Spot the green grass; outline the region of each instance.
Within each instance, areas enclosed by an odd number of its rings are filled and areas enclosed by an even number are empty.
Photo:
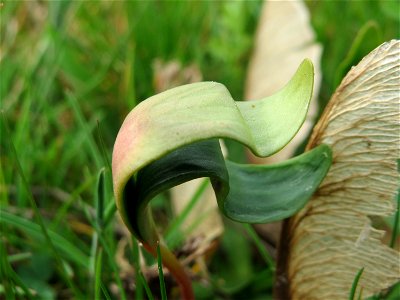
[[[364,268],[361,268],[357,273],[352,284],[352,286],[349,295],[349,300],[355,300],[356,293],[358,286],[358,284],[364,270]],[[362,299],[362,287],[360,287],[359,290],[357,299]]]
[[[241,2],[214,2],[104,1],[98,2],[68,1],[4,1],[0,11],[0,109],[4,116],[0,124],[0,251],[0,298],[13,299],[17,298],[40,299],[71,298],[131,299],[152,298],[160,289],[158,278],[140,263],[144,261],[155,266],[157,261],[147,256],[138,244],[123,232],[123,225],[118,221],[112,191],[110,163],[113,143],[122,121],[128,112],[142,100],[155,93],[153,66],[155,59],[180,61],[184,66],[194,64],[200,69],[204,80],[213,80],[224,83],[236,99],[242,99],[247,65],[251,53],[254,34],[260,11],[261,1]],[[397,1],[352,1],[345,4],[332,1],[309,1],[308,5],[318,40],[324,47],[322,62],[323,82],[320,94],[321,104],[325,105],[341,78],[349,68],[371,50],[384,41],[399,37],[399,17],[395,14]],[[253,299],[267,299],[272,297],[273,273],[268,270],[273,264],[260,239],[250,227],[242,227],[225,220],[226,230],[218,248],[209,263],[209,281],[195,279],[194,288],[198,299],[232,299],[247,296]],[[181,243],[180,218],[167,227],[167,239],[177,247]],[[172,214],[164,195],[154,207],[162,225]],[[243,161],[243,150],[239,144],[227,142],[232,160]],[[166,294],[174,294],[173,285],[166,274]],[[122,259],[131,267],[127,269]]]
[[[159,277],[160,286],[161,294],[161,298],[162,300],[166,300],[167,299],[167,295],[165,283],[163,268],[160,247],[159,242],[157,245],[157,261]]]

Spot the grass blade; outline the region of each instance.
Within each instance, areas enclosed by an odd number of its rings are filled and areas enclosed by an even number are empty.
[[[97,121],[97,132],[100,145],[101,154],[102,154],[104,162],[109,171],[110,169],[111,171],[111,164],[107,154],[107,151],[102,133],[101,132],[100,123],[101,122]]]
[[[139,276],[141,272],[140,267],[140,251],[138,243],[136,239],[132,236],[131,237],[132,244],[133,250],[132,248],[133,256],[133,263],[135,272],[136,284],[135,295],[136,299],[142,299],[143,297],[143,290],[142,288],[143,286]]]
[[[94,140],[91,131],[80,107],[76,97],[72,94],[71,93],[67,93],[67,98],[73,110],[78,121],[79,125],[81,129],[85,133],[87,137],[86,144],[94,162],[97,168],[100,168],[102,165],[101,160],[101,156]]]
[[[24,260],[26,260],[32,257],[32,253],[28,252],[24,253],[20,253],[12,255],[9,255],[8,258],[9,263],[13,263],[18,262]]]
[[[99,228],[102,229],[103,225],[104,204],[105,200],[104,198],[105,194],[104,192],[105,178],[104,180],[105,174],[105,170],[103,167],[99,172],[98,176],[97,191],[97,200],[95,204],[96,210],[96,221]]]
[[[112,299],[103,283],[101,282],[100,281],[101,288],[105,297],[106,300],[110,300]]]
[[[146,281],[146,280],[141,272],[139,272],[139,279],[144,288],[145,288],[146,294],[149,300],[154,300],[154,296],[153,296],[151,291]]]
[[[105,210],[104,223],[104,228],[105,228],[110,224],[113,219],[114,215],[117,210],[117,208],[115,202],[116,201],[111,201],[107,206]]]
[[[135,298],[138,299],[143,299],[143,292],[142,288],[144,288],[147,296],[149,300],[154,300],[154,296],[153,296],[149,286],[148,285],[146,280],[141,271],[140,264],[140,259],[141,247],[138,241],[132,236],[133,254],[133,262],[135,271],[136,285]]]
[[[97,254],[95,269],[95,278],[94,295],[94,299],[101,299],[100,295],[101,287],[101,281],[102,263],[102,249],[99,249],[98,253]]]
[[[98,232],[98,236],[101,244],[108,257],[109,264],[115,276],[115,280],[120,291],[120,295],[121,299],[125,300],[127,299],[124,288],[123,287],[122,281],[119,274],[119,270],[115,260],[114,259],[114,255],[104,237]]]
[[[359,281],[361,277],[364,270],[364,268],[361,268],[356,275],[352,284],[352,285],[349,296],[349,300],[355,300],[355,296]],[[361,289],[360,293],[360,295],[362,291]]]
[[[270,255],[265,248],[260,238],[254,229],[250,224],[244,224],[243,226],[250,237],[253,241],[259,252],[271,271],[275,271],[275,263],[273,259],[272,259]]]
[[[390,247],[393,248],[394,248],[398,234],[399,234],[398,230],[399,226],[400,216],[400,189],[397,194],[397,209],[395,214],[395,218],[393,226],[391,239],[390,243]]]
[[[4,285],[5,296],[6,294],[6,299],[15,299],[14,293],[15,289],[14,283],[11,279],[11,267],[7,258],[7,255],[3,242],[0,242],[0,276],[3,287]]]
[[[161,299],[163,300],[167,300],[167,295],[166,290],[164,277],[162,264],[162,260],[160,248],[159,241],[157,244],[157,254],[158,268],[160,285],[161,295]]]

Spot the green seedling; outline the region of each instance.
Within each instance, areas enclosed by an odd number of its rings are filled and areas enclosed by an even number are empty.
[[[238,141],[251,149],[254,154],[264,157],[269,156],[283,148],[295,135],[305,120],[313,89],[313,66],[309,60],[305,60],[287,85],[274,95],[260,100],[244,102],[234,101],[226,88],[221,84],[213,82],[203,82],[181,86],[151,97],[135,107],[126,118],[119,132],[114,146],[112,163],[114,191],[117,207],[125,223],[133,235],[143,244],[144,248],[155,256],[162,257],[162,261],[180,285],[183,298],[194,299],[190,279],[177,259],[163,243],[156,229],[149,204],[150,200],[163,191],[193,179],[203,177],[209,177],[222,213],[232,220],[245,223],[265,223],[284,219],[294,214],[303,207],[324,178],[331,164],[331,152],[329,146],[321,145],[304,154],[279,164],[266,166],[239,164],[224,159],[217,138],[226,138]]]

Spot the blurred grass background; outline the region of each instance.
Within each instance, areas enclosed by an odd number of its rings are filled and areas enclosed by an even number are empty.
[[[253,39],[262,2],[199,1],[191,2],[127,1],[2,1],[0,9],[0,102],[2,112],[0,149],[1,153],[0,186],[1,225],[0,268],[1,273],[0,298],[77,299],[99,298],[128,299],[144,297],[144,282],[132,280],[133,276],[120,260],[123,256],[129,264],[138,264],[138,251],[136,242],[121,255],[119,243],[124,234],[115,216],[109,167],[114,139],[125,116],[137,104],[157,91],[156,61],[177,61],[184,67],[193,66],[204,80],[213,80],[225,84],[236,100],[242,99],[247,65],[253,47]],[[399,1],[307,1],[318,41],[324,46],[322,61],[323,80],[320,95],[321,107],[325,105],[348,69],[378,45],[400,35]],[[273,276],[245,232],[243,226],[226,221],[226,230],[220,246],[210,263],[211,284],[204,284],[201,278],[194,283],[198,299],[267,299],[272,297]],[[153,204],[167,218],[171,213],[164,195]],[[234,160],[243,160],[241,149],[230,149]],[[157,283],[149,282],[157,299]],[[50,238],[43,236],[42,222]],[[35,205],[31,200],[36,202],[41,218],[37,217]]]

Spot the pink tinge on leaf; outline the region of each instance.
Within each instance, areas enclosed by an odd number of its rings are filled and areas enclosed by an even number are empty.
[[[118,206],[120,201],[123,186],[129,177],[129,173],[131,173],[130,161],[135,160],[135,148],[140,147],[140,142],[141,138],[144,134],[147,122],[144,116],[145,114],[140,112],[140,107],[138,106],[136,110],[129,113],[123,123],[119,131],[114,145],[112,157],[112,164],[113,180],[114,192]]]

